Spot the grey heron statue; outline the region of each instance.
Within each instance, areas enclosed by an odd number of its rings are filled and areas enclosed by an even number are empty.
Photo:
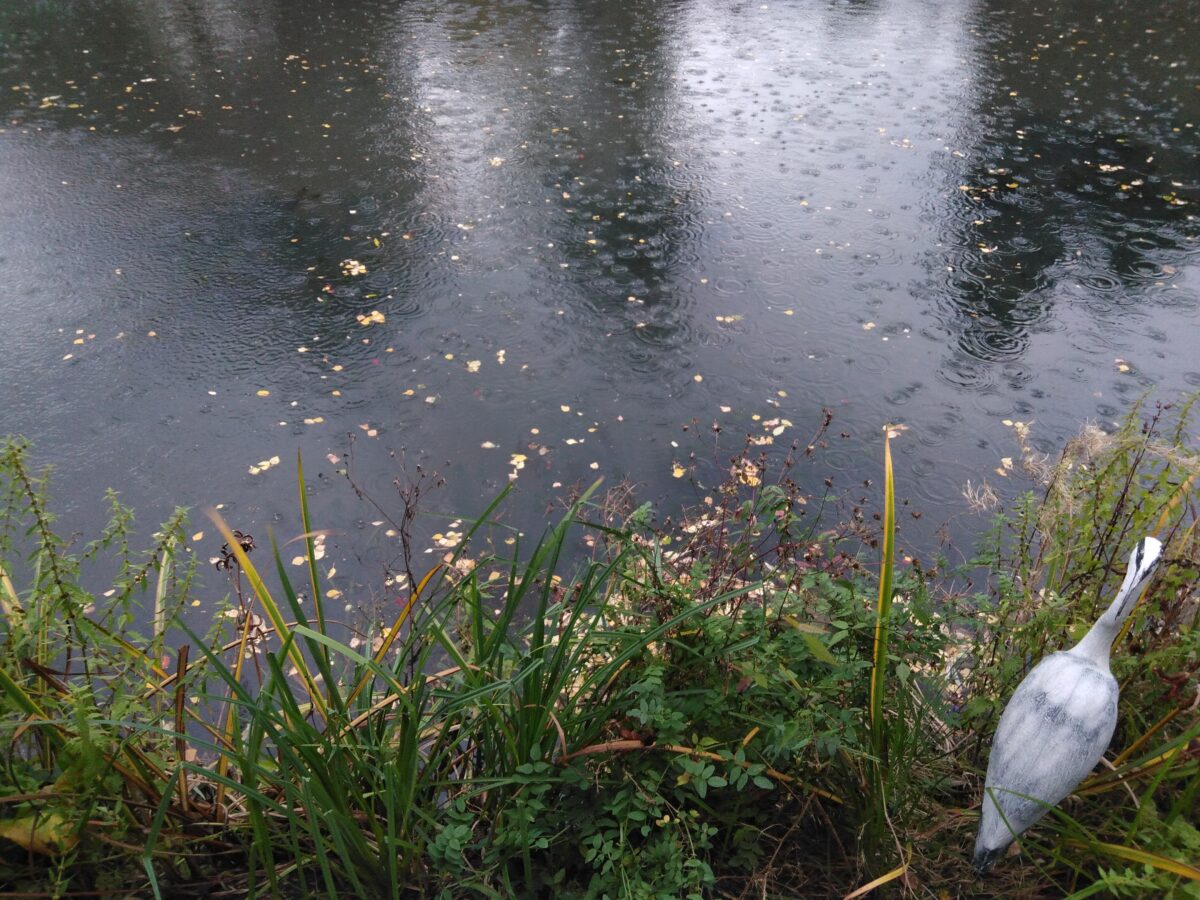
[[[974,851],[974,867],[981,873],[986,872],[1012,841],[1068,795],[1091,772],[1107,748],[1116,727],[1119,690],[1109,668],[1110,648],[1123,622],[1127,618],[1160,559],[1163,545],[1157,539],[1145,536],[1133,550],[1125,578],[1114,601],[1083,638],[1071,650],[1052,653],[1031,670],[1017,688],[1002,713],[993,742],[986,777],[980,827]]]

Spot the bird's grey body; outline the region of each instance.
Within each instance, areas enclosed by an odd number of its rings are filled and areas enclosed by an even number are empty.
[[[1134,550],[1126,577],[1114,602],[1083,639],[1069,651],[1054,653],[1039,663],[1019,685],[1002,714],[993,743],[986,779],[979,832],[973,861],[977,869],[985,872],[1011,841],[1072,792],[1079,782],[1091,772],[1111,741],[1117,719],[1118,686],[1109,669],[1109,652],[1112,642],[1158,562],[1162,544],[1153,538],[1144,538]]]

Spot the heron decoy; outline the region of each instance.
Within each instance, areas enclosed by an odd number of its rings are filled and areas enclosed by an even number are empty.
[[[1121,626],[1130,613],[1160,559],[1163,544],[1155,538],[1145,536],[1133,550],[1125,578],[1114,601],[1083,638],[1071,650],[1052,653],[1029,672],[1013,694],[1001,716],[990,753],[979,831],[972,860],[977,871],[985,873],[1012,841],[1068,795],[1091,772],[1107,748],[1116,726],[1119,689],[1109,669],[1110,648]]]

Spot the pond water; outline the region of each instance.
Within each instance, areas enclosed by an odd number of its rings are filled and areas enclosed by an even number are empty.
[[[70,528],[93,528],[103,519],[102,489],[117,487],[148,529],[175,505],[221,504],[233,527],[296,533],[293,455],[304,452],[319,522],[339,528],[340,585],[378,585],[378,565],[395,550],[334,470],[353,440],[355,478],[381,501],[392,504],[397,452],[448,480],[431,508],[470,515],[516,474],[513,520],[536,529],[554,485],[627,477],[667,511],[702,497],[748,433],[778,459],[792,440],[808,442],[826,406],[834,412],[827,451],[800,477],[846,487],[880,476],[882,424],[909,426],[896,445],[898,490],[925,513],[904,527],[909,546],[931,554],[943,523],[965,541],[984,521],[963,519],[962,485],[987,479],[1006,496],[1027,485],[995,471],[1018,452],[1010,422],[1031,422],[1034,445],[1051,452],[1087,420],[1111,423],[1148,389],[1166,401],[1200,385],[1200,126],[1200,3],[880,0],[847,2],[312,2],[308,0],[76,0],[0,4],[0,431],[25,434],[58,469],[54,494]]]

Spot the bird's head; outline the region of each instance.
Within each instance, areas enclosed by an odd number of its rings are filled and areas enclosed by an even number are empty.
[[[1152,575],[1161,557],[1163,544],[1157,538],[1147,536],[1140,541],[1131,553],[1127,572],[1117,596],[1109,611],[1116,622],[1120,622],[1129,614],[1141,591]]]

